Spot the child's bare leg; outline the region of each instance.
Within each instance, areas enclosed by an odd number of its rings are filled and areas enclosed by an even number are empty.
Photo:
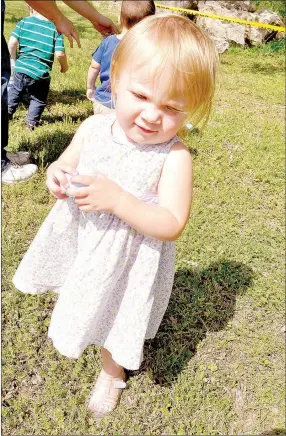
[[[96,418],[101,418],[110,413],[117,407],[122,391],[125,386],[124,382],[125,378],[124,368],[116,363],[112,358],[111,354],[106,349],[102,348],[101,352],[102,358],[102,366],[103,368],[98,378],[95,386],[88,406]]]
[[[124,370],[122,366],[119,365],[113,360],[110,352],[104,348],[101,349],[102,363],[102,365],[104,372],[113,377],[122,377],[122,374],[124,374]]]

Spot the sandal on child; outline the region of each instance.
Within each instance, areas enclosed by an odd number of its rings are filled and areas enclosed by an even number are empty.
[[[88,405],[88,409],[93,413],[94,418],[102,418],[111,413],[116,408],[119,403],[120,398],[123,390],[126,386],[125,379],[125,375],[123,371],[122,377],[113,377],[109,375],[102,370],[92,391]]]

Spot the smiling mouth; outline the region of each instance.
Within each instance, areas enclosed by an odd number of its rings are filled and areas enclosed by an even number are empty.
[[[147,129],[142,127],[136,124],[136,125],[139,129],[145,133],[149,134],[157,132],[149,129]]]

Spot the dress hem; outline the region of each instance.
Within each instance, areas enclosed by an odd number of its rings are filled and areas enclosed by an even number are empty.
[[[116,352],[113,350],[112,352],[112,347],[107,347],[103,344],[98,341],[99,342],[94,342],[86,346],[81,352],[77,353],[70,353],[64,350],[63,349],[62,347],[58,346],[57,342],[52,336],[48,335],[48,338],[51,340],[54,347],[60,354],[68,358],[75,359],[76,359],[80,358],[88,346],[95,346],[102,347],[109,351],[111,355],[113,360],[119,365],[128,370],[138,370],[140,367],[143,360],[142,359],[138,365],[131,365],[127,363],[124,359],[118,358],[116,356]],[[155,338],[153,337],[149,337],[151,338],[146,338],[146,340]]]
[[[60,291],[60,287],[53,287],[55,288],[49,287],[47,290],[46,286],[42,285],[38,285],[36,289],[35,290],[34,285],[30,285],[23,282],[13,277],[12,282],[17,290],[25,294],[36,295],[40,295],[46,293],[50,291],[55,292],[57,295]],[[41,291],[37,290],[42,286],[44,289]]]
[[[49,339],[51,340],[54,347],[60,354],[68,358],[77,359],[81,357],[81,356],[88,346],[95,345],[93,346],[103,347],[109,351],[114,361],[119,365],[129,370],[139,370],[142,361],[137,365],[132,365],[128,364],[125,360],[120,357],[122,356],[117,356],[116,351],[111,347],[106,347],[104,343],[100,342],[93,342],[86,346],[81,352],[77,353],[70,353],[58,345],[56,340],[52,336],[48,335]],[[46,286],[43,291],[35,290],[35,292],[32,291],[34,285],[29,285],[17,279],[13,278],[12,281],[17,290],[25,294],[36,295],[40,295],[46,293],[50,291],[57,293],[59,293],[60,287],[50,288],[47,291]],[[149,337],[145,337],[145,340],[154,339],[155,335]]]

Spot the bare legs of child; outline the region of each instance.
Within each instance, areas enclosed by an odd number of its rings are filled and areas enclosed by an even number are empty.
[[[123,388],[125,388],[125,377],[124,368],[116,363],[112,358],[111,353],[104,348],[101,349],[102,363],[102,369],[97,380],[96,384],[93,389],[90,401],[88,407],[91,412],[92,410],[94,418],[102,418],[113,411],[118,405]]]

